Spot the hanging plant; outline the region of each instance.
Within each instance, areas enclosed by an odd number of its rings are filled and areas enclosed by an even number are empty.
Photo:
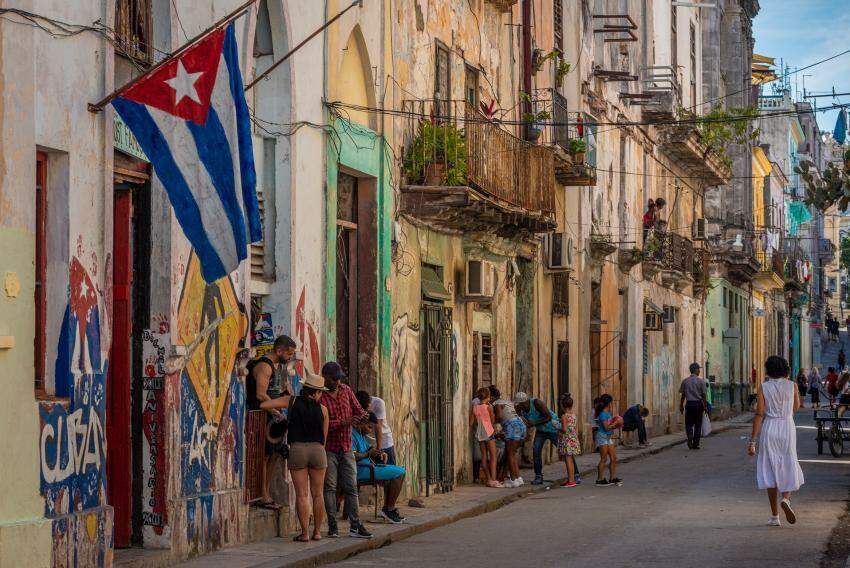
[[[563,80],[570,71],[571,69],[571,64],[562,59],[559,59],[556,68],[555,82],[557,86],[562,86]]]
[[[759,116],[758,109],[754,107],[732,107],[725,109],[720,106],[715,106],[706,114],[702,116],[697,116],[691,111],[682,108],[678,110],[679,120],[691,121],[700,134],[702,142],[712,151],[716,152],[724,163],[731,168],[732,162],[727,153],[727,146],[734,144],[745,144],[757,141],[760,133],[759,128],[751,128],[751,122]]]
[[[535,74],[542,70],[543,66],[547,60],[553,60],[559,57],[561,53],[558,49],[554,49],[546,54],[542,49],[535,48],[532,53],[532,72]]]

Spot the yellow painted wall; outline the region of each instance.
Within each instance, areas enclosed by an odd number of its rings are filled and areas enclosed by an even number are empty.
[[[352,32],[344,50],[338,73],[329,75],[329,92],[331,101],[341,101],[348,104],[366,107],[374,106],[374,96],[369,96],[370,82],[366,82],[371,75],[368,57],[362,44],[362,38],[359,28],[355,28]],[[369,112],[350,109],[345,109],[346,118],[365,126],[370,127],[370,121],[375,122]]]

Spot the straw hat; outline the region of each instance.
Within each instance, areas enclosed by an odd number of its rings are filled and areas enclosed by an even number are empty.
[[[308,370],[305,369],[306,377],[302,378],[301,383],[302,388],[307,387],[315,390],[324,391],[328,390],[325,386],[325,381],[324,377],[312,373]]]

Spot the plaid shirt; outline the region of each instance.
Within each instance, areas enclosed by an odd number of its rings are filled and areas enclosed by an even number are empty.
[[[325,392],[320,401],[328,410],[329,418],[328,436],[325,445],[325,450],[332,453],[345,452],[350,452],[352,447],[352,432],[351,421],[352,417],[363,417],[368,416],[357,400],[350,386],[340,383],[335,396]]]

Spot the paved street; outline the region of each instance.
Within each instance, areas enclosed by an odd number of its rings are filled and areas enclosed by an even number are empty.
[[[745,441],[740,438],[749,434],[749,426],[733,429],[706,440],[698,453],[680,445],[653,456],[624,465],[621,474],[626,483],[623,487],[599,488],[587,484],[575,489],[556,489],[530,497],[483,516],[467,519],[346,560],[342,566],[479,566],[496,567],[535,566],[606,567],[761,566],[798,568],[819,566],[829,535],[844,511],[850,483],[850,456],[839,460],[817,455],[810,409],[798,413],[798,450],[807,483],[794,499],[799,523],[778,528],[764,526],[769,514],[765,493],[755,490],[754,459],[745,455]]]

